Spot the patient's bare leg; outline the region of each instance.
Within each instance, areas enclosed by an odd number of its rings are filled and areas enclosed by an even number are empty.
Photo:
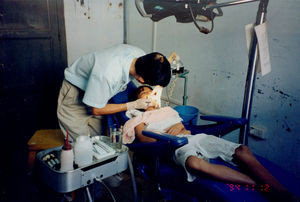
[[[244,174],[234,170],[228,167],[221,165],[212,164],[206,161],[195,156],[190,156],[186,161],[186,167],[192,169],[191,171],[196,172],[204,173],[217,179],[229,182],[243,184],[256,184],[254,180],[253,180],[248,176]]]
[[[276,191],[283,192],[287,193],[289,191],[284,187],[283,187],[271,173],[265,168],[263,166],[255,157],[247,146],[243,145],[242,145],[236,149],[234,154],[233,157],[236,158],[246,165],[250,172],[261,181],[266,184],[267,184]]]

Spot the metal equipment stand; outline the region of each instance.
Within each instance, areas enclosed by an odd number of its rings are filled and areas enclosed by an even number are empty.
[[[248,136],[250,129],[250,120],[253,96],[254,91],[255,87],[255,83],[257,67],[258,51],[257,42],[257,38],[255,32],[253,32],[252,41],[249,60],[248,69],[245,87],[244,98],[242,113],[242,117],[240,118],[246,118],[248,121],[246,125],[242,126],[240,130],[239,143],[247,145],[248,143]],[[261,0],[259,6],[257,14],[255,26],[261,24],[265,22],[266,15],[268,3],[269,0]]]
[[[182,73],[176,74],[178,78],[183,78],[184,80],[184,88],[183,101],[183,105],[186,105],[188,97],[187,94],[187,86],[188,78],[189,70],[184,70],[184,72]]]
[[[242,114],[241,118],[245,118],[247,119],[247,123],[243,126],[240,128],[239,143],[242,144],[247,145],[248,143],[248,136],[250,129],[251,108],[252,108],[253,93],[255,88],[255,82],[257,67],[258,51],[257,42],[257,38],[255,32],[253,32],[253,33],[250,50],[248,68],[245,86],[243,103]],[[259,25],[265,22],[266,15],[268,3],[269,0],[260,0],[260,2],[257,13],[255,25]],[[237,0],[239,1],[235,1],[217,4],[213,4],[206,7],[207,8],[217,8],[236,5],[258,1],[259,0]]]

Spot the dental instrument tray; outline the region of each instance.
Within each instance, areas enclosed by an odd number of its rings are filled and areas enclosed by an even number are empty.
[[[128,148],[122,144],[122,150],[115,150],[113,146],[109,141],[109,137],[104,136],[99,138],[99,142],[100,141],[105,144],[116,152],[109,152],[109,154],[103,155],[97,158],[96,159],[94,155],[94,159],[91,164],[81,167],[79,167],[74,164],[74,169],[69,171],[60,171],[59,157],[61,149],[61,146],[41,151],[37,154],[36,163],[36,171],[41,180],[57,192],[62,193],[67,193],[83,187],[85,187],[93,183],[96,178],[102,180],[115,174],[120,173],[127,169],[128,165]]]

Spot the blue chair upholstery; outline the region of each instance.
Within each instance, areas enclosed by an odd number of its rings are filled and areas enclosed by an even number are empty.
[[[186,182],[186,175],[184,169],[180,166],[174,164],[170,158],[166,159],[162,150],[162,157],[157,154],[158,159],[156,159],[153,154],[149,164],[149,158],[146,162],[143,154],[137,155],[138,167],[144,171],[141,173],[151,180],[156,179],[160,188],[164,193],[166,198],[173,201],[184,201],[198,201],[198,199],[212,201],[225,201],[229,202],[234,201],[238,202],[243,201],[250,201],[265,202],[269,200],[265,196],[266,191],[269,191],[267,186],[261,187],[257,185],[254,189],[250,186],[245,186],[236,184],[226,183],[216,180],[204,175],[202,176],[198,176],[194,182]],[[268,160],[260,156],[255,155],[259,162],[267,169],[271,172],[273,176],[277,178],[281,184],[294,194],[299,197],[300,184],[298,179],[294,176]],[[235,170],[241,171],[238,167],[229,164],[220,159],[211,159],[210,162],[216,164],[225,165]],[[142,133],[146,136],[160,139],[160,135],[149,131],[145,131]]]
[[[160,191],[167,200],[178,201],[196,201],[200,200],[219,201],[255,201],[262,202],[267,200],[264,196],[264,186],[262,192],[251,187],[230,184],[212,179],[206,176],[200,176],[193,182],[187,182],[185,172],[181,166],[175,165],[172,160],[172,155],[177,148],[186,144],[187,138],[180,138],[169,135],[161,135],[148,131],[143,131],[143,135],[157,139],[157,142],[151,143],[141,143],[135,142],[131,144],[127,145],[134,153],[134,162],[138,169],[145,179],[155,183]],[[203,133],[221,136],[239,128],[247,122],[246,119],[218,116],[200,116],[201,119],[217,122],[209,125],[191,126],[185,126],[194,134]],[[259,156],[257,158],[280,182],[292,192],[296,194],[299,189],[299,184],[296,178],[291,175],[269,161]],[[126,90],[118,94],[111,99],[111,103],[123,103],[128,102],[128,96],[136,87],[131,81]],[[107,116],[109,127],[114,127],[114,123],[118,126],[122,125],[129,119],[125,116],[125,112],[119,113]],[[228,166],[236,170],[240,170],[238,168],[228,164],[220,159],[213,159],[212,163]]]
[[[109,100],[109,103],[127,103],[129,100],[129,95],[137,88],[135,84],[133,82],[129,82],[127,85],[127,87],[124,91],[120,92]],[[116,127],[114,126],[119,127],[125,123],[128,119],[128,117],[126,117],[125,112],[121,112],[107,116],[108,127],[111,128]]]

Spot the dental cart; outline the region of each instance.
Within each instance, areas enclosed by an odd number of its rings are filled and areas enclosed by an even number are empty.
[[[58,158],[62,147],[57,147],[42,151],[37,154],[37,173],[41,180],[55,191],[59,193],[66,193],[71,192],[80,188],[86,187],[86,190],[91,201],[92,201],[90,195],[89,191],[88,186],[94,183],[94,181],[100,181],[106,178],[125,171],[128,167],[128,148],[125,146],[123,144],[121,150],[116,150],[116,152],[112,154],[108,155],[104,155],[100,160],[95,160],[90,164],[86,166],[75,168],[73,170],[64,172],[60,171],[56,165],[59,165],[58,160],[54,158]],[[109,146],[113,147],[109,141],[109,137],[104,137],[104,136],[99,139]],[[49,161],[52,156],[53,158]]]

